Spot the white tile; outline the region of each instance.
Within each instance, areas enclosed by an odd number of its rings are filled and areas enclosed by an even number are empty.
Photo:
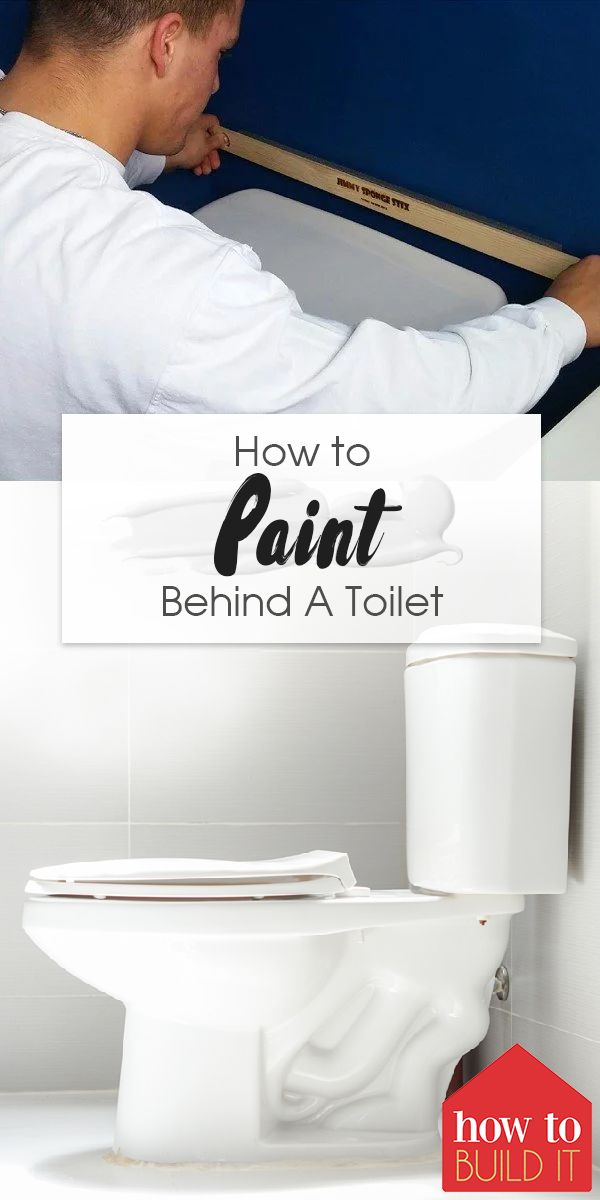
[[[17,645],[55,647],[60,643],[60,557],[61,489],[59,483],[0,483],[0,557],[3,585],[0,589],[0,647],[13,648]]]
[[[513,918],[511,998],[512,1010],[516,1015],[543,1022],[586,1037],[600,1039],[600,956],[598,952],[598,913],[600,909],[600,862],[595,877],[582,883],[570,878],[568,894],[561,896],[527,897],[525,912]]]
[[[600,1042],[593,1041],[528,1020],[513,1017],[512,1028],[513,1043],[521,1045],[559,1075],[591,1101],[595,1114],[600,1110]],[[600,1124],[596,1120],[594,1132],[594,1163],[600,1166]]]
[[[0,1088],[5,1091],[28,1091],[80,1089],[90,1090],[112,1088],[118,1085],[122,1047],[124,1008],[117,1001],[99,996],[73,997],[0,999]]]
[[[311,825],[220,826],[216,825],[185,826],[181,825],[154,826],[150,825],[133,825],[131,832],[133,857],[182,856],[247,860],[281,857],[318,849],[339,851],[348,853],[359,884],[375,888],[401,888],[407,886],[406,879],[403,827],[397,826],[358,825],[348,826],[319,824]]]
[[[349,651],[290,653],[248,648],[237,649],[180,647],[132,650],[132,812],[134,821],[302,821],[404,821],[403,655]]]
[[[60,647],[56,649],[19,649],[2,651],[2,687],[0,691],[0,819],[4,821],[127,820],[128,794],[128,651],[97,647]]]
[[[592,491],[589,482],[576,483],[554,483],[542,485],[543,534],[542,539],[542,584],[544,621],[547,626],[585,641],[588,633],[590,612],[589,584],[591,572],[591,513]]]
[[[33,996],[93,993],[92,989],[64,971],[36,947],[22,929],[21,923],[25,884],[32,868],[66,862],[126,857],[128,850],[127,826],[81,825],[0,825],[0,943],[3,961],[0,979],[0,996]]]
[[[545,486],[544,618],[546,625],[577,637],[579,644],[573,748],[568,892],[565,896],[527,897],[525,912],[512,920],[512,1007],[514,1014],[590,1038],[600,1039],[600,1004],[595,999],[600,993],[600,964],[597,915],[600,910],[600,657],[600,597],[598,553],[590,565],[591,550],[598,545],[597,515],[598,485],[559,483]]]

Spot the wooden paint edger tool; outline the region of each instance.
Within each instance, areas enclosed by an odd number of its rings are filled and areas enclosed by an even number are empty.
[[[369,209],[384,213],[392,218],[552,280],[578,259],[562,251],[560,247],[466,213],[454,208],[355,174],[321,160],[297,153],[279,145],[241,132],[226,130],[230,143],[229,151],[236,156]]]

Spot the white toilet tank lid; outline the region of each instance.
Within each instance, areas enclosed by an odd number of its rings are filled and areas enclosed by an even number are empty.
[[[377,319],[397,327],[414,326],[420,329],[437,329],[494,312],[506,302],[506,295],[494,281],[404,242],[398,226],[394,237],[374,230],[357,222],[265,190],[249,189],[220,198],[194,214],[214,232],[239,243],[250,244],[262,260],[264,268],[281,277],[296,294],[304,311],[354,326],[366,318]]]
[[[575,659],[577,655],[577,642],[573,638],[542,628],[512,625],[471,624],[469,625],[441,626],[428,630],[408,648],[406,658],[407,666],[448,657],[489,654],[516,654]],[[537,639],[534,641],[525,641],[527,637]]]
[[[354,888],[356,881],[347,854],[327,851],[315,851],[308,853],[279,859],[245,862],[203,859],[133,859],[72,863],[41,868],[31,871],[27,891],[31,895],[59,895],[131,898],[250,898],[345,894]]]

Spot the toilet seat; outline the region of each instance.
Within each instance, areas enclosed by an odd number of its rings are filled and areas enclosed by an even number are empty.
[[[356,887],[356,880],[347,855],[329,851],[314,851],[306,854],[273,860],[238,862],[204,859],[139,859],[64,864],[32,870],[26,889],[28,896],[132,900],[241,900],[336,897],[369,894],[369,889]]]

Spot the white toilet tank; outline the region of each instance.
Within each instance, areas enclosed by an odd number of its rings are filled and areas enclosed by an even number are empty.
[[[259,256],[265,269],[281,277],[295,292],[304,311],[353,326],[366,318],[378,319],[397,327],[408,325],[423,329],[438,329],[447,324],[460,322],[491,313],[507,302],[503,291],[494,281],[403,242],[401,232],[392,237],[326,211],[263,190],[251,189],[223,197],[199,210],[195,216],[218,234],[252,246]]]
[[[441,627],[408,648],[405,678],[406,719],[408,876],[412,886],[445,893],[538,894],[564,892],[567,879],[571,751],[576,645],[573,639],[543,630],[541,644],[515,643],[515,627],[464,627],[464,644],[447,644],[448,630]]]

